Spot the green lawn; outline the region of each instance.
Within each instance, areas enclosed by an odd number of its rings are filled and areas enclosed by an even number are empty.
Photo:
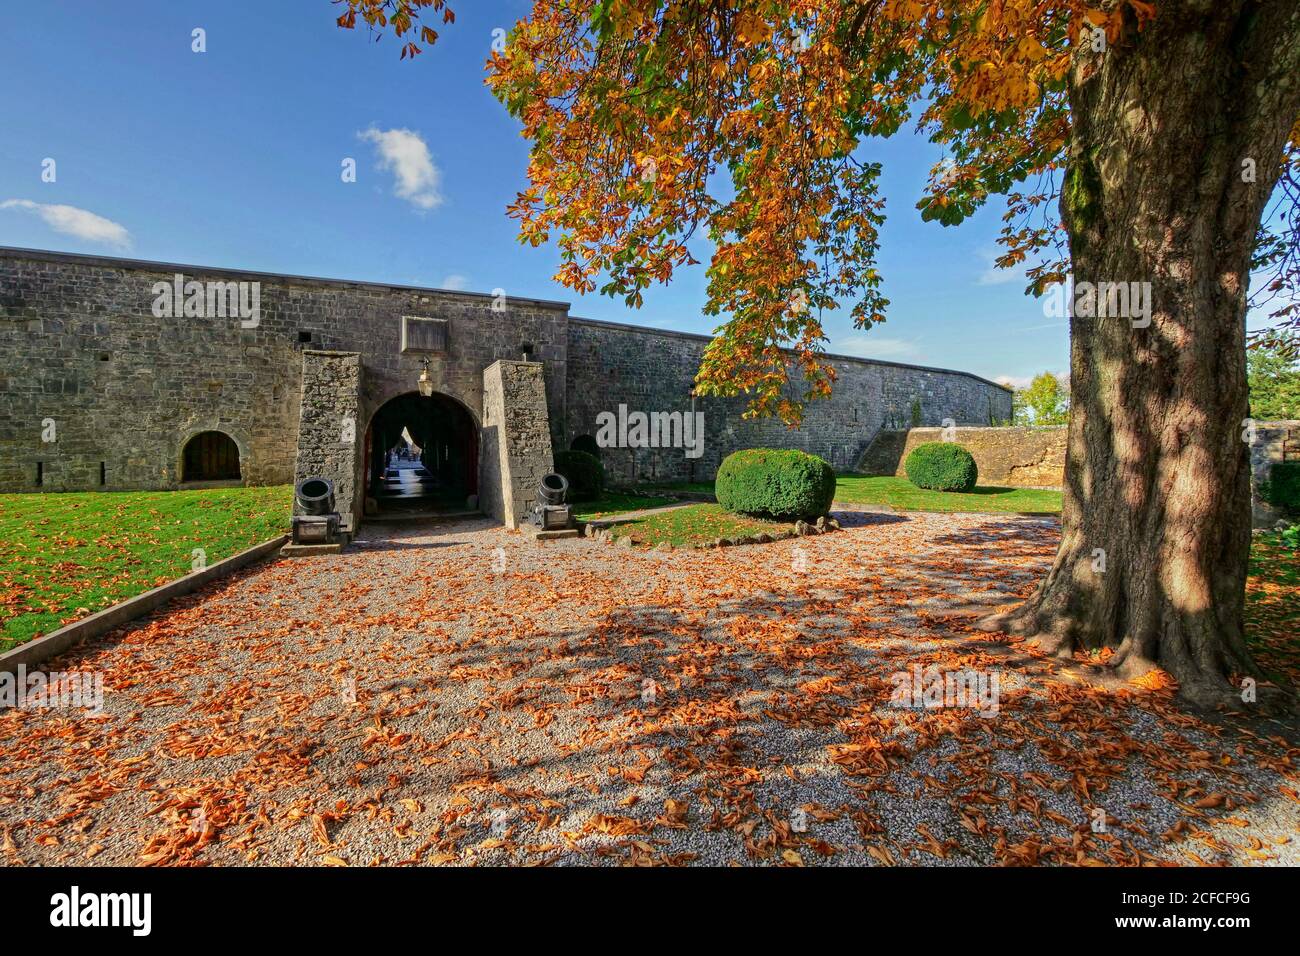
[[[666,493],[691,492],[705,493],[710,495],[714,493],[714,483],[710,481],[703,481],[699,482],[689,482],[667,483],[643,486],[644,490],[652,492],[662,491]]]
[[[907,478],[890,476],[840,475],[837,479],[836,501],[848,503],[886,505],[902,510],[948,512],[1033,513],[1059,513],[1061,509],[1061,492],[1053,490],[1000,487],[978,487],[971,493],[935,492],[917,488]],[[653,490],[669,493],[687,491],[713,494],[714,488],[712,481],[656,485]]]
[[[625,493],[616,491],[606,491],[598,500],[573,503],[574,516],[576,520],[587,521],[622,513],[660,507],[673,503],[667,497]]]
[[[842,475],[837,478],[836,500],[842,502],[886,505],[902,510],[949,512],[1059,513],[1062,506],[1061,491],[1040,489],[997,487],[978,487],[971,493],[939,492],[917,488],[907,478],[890,476],[868,476]]]
[[[0,494],[0,652],[192,571],[195,560],[194,549],[202,549],[209,565],[288,530],[293,488],[285,486],[159,492]]]
[[[655,514],[632,518],[611,527],[616,538],[631,537],[635,545],[650,546],[666,541],[677,547],[686,547],[712,541],[718,538],[740,537],[765,533],[776,535],[789,531],[792,524],[759,519],[726,512],[718,504],[700,503],[671,509]]]
[[[1300,550],[1286,545],[1280,533],[1271,532],[1252,537],[1249,573],[1246,588],[1245,618],[1247,643],[1259,664],[1265,671],[1286,681],[1294,688],[1300,686],[1300,642],[1295,638],[1300,631]]]

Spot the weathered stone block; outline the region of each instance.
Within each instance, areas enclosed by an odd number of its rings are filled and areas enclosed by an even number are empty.
[[[336,507],[343,520],[343,531],[354,532],[360,521],[362,500],[357,494],[362,452],[358,429],[362,376],[360,357],[358,353],[305,351],[302,357],[302,379],[303,383],[295,476],[295,484],[311,477],[323,477],[333,481]]]
[[[480,504],[485,513],[497,518],[511,529],[517,529],[537,501],[537,481],[554,466],[547,401],[542,363],[498,360],[483,371],[483,446],[480,483]]]

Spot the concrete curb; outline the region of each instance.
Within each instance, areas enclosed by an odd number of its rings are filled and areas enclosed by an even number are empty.
[[[273,553],[289,540],[290,535],[286,534],[263,542],[235,555],[117,604],[0,654],[0,673],[15,673],[20,664],[30,668],[78,644],[145,615],[171,600],[190,593],[207,584],[224,577]]]

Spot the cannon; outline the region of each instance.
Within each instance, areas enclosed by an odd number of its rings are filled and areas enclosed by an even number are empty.
[[[297,484],[295,492],[295,499],[301,512],[308,516],[322,516],[335,512],[334,484],[331,480],[319,477],[310,477]]]
[[[569,482],[564,476],[557,473],[548,473],[541,478],[538,488],[538,504],[534,506],[532,513],[532,521],[542,531],[564,530],[573,527],[572,509],[565,501],[569,488]]]
[[[547,505],[561,505],[565,503],[569,487],[569,482],[563,475],[556,473],[548,473],[542,477],[539,484],[538,493],[543,503]]]
[[[336,509],[333,481],[327,478],[312,476],[298,483],[295,489],[295,504],[301,513],[292,516],[292,541],[294,545],[313,544],[334,544],[340,541],[339,531],[342,520]]]

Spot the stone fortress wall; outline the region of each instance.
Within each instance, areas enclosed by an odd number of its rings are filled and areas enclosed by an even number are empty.
[[[1256,528],[1272,528],[1280,521],[1293,519],[1297,516],[1264,500],[1258,492],[1261,484],[1270,480],[1274,466],[1290,463],[1287,467],[1300,467],[1300,420],[1276,420],[1256,423],[1256,431],[1250,451],[1250,459],[1252,478],[1252,521]]]
[[[704,415],[705,441],[702,455],[692,461],[679,451],[668,455],[657,449],[609,448],[601,454],[610,478],[623,483],[711,480],[723,458],[734,451],[755,447],[789,447],[820,455],[838,470],[851,471],[880,429],[940,423],[950,417],[957,425],[990,425],[1011,419],[1011,392],[1002,386],[967,373],[847,357],[834,357],[830,362],[837,374],[831,398],[807,403],[803,425],[794,431],[775,419],[744,419],[746,397],[691,399],[692,385],[709,337],[640,327],[570,318],[569,323],[567,419],[568,438],[597,433],[598,416],[625,403],[630,410],[689,412],[693,407]]]
[[[363,369],[357,431],[362,437],[370,416],[390,398],[413,391],[425,357],[438,390],[459,401],[481,423],[483,369],[500,358],[517,359],[525,346],[545,365],[548,402],[561,409],[565,393],[566,305],[511,297],[505,312],[494,311],[492,296],[0,248],[0,491],[165,489],[178,487],[180,455],[189,437],[203,430],[225,431],[239,444],[242,473],[249,484],[287,483],[294,479],[305,353],[358,352]],[[256,328],[242,328],[239,318],[154,317],[154,283],[171,282],[178,272],[190,281],[260,281],[260,312]],[[402,353],[401,316],[436,316],[450,322],[450,342],[445,354]],[[58,441],[44,442],[41,422],[54,419]],[[35,485],[37,462],[42,462],[43,485]]]
[[[691,410],[691,384],[708,337],[570,317],[565,303],[341,280],[311,278],[0,247],[0,492],[179,488],[183,448],[201,431],[224,431],[238,444],[243,483],[264,484],[292,482],[299,459],[361,462],[360,451],[338,456],[318,448],[331,430],[303,405],[326,393],[355,413],[355,442],[361,443],[371,417],[387,400],[412,391],[426,359],[435,388],[462,404],[480,427],[484,424],[484,371],[498,361],[540,363],[552,446],[563,450],[579,435],[596,435],[598,413],[626,408],[647,413]],[[609,448],[602,455],[613,482],[709,480],[726,453],[755,445],[797,447],[821,455],[841,470],[853,467],[881,428],[939,424],[990,425],[1011,418],[1011,391],[969,373],[836,356],[837,381],[832,399],[810,404],[803,428],[793,431],[777,422],[742,419],[744,399],[694,399],[706,422],[703,454],[690,460],[682,448]],[[178,273],[188,282],[259,282],[260,306],[256,326],[244,327],[238,317],[155,316],[155,283],[171,283]],[[355,354],[359,374],[343,376],[357,396],[345,399],[304,371],[322,353]],[[411,349],[403,339],[403,316],[444,320],[446,345],[435,351]]]
[[[1063,486],[1068,435],[1066,426],[1027,427],[1023,426],[1002,426],[998,427],[959,427],[949,432],[941,428],[923,427],[901,430],[883,429],[865,453],[856,470],[871,475],[905,476],[905,461],[914,449],[921,444],[948,440],[955,441],[971,452],[977,466],[980,484],[1059,489]]]

